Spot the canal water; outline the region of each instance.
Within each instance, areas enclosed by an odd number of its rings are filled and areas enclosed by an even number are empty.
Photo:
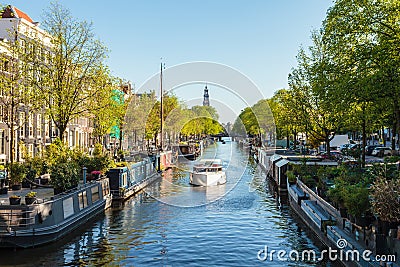
[[[227,184],[208,188],[190,186],[188,171],[194,162],[183,162],[176,168],[165,174],[163,178],[154,183],[143,192],[124,203],[121,207],[110,209],[83,230],[73,233],[59,242],[35,249],[11,251],[0,250],[0,266],[335,266],[331,263],[307,261],[281,261],[276,254],[271,254],[271,250],[295,251],[314,250],[318,256],[321,246],[290,209],[287,205],[278,200],[274,192],[265,180],[265,174],[260,169],[235,142],[226,142],[226,144],[218,143],[207,148],[202,158],[222,158],[227,174]]]

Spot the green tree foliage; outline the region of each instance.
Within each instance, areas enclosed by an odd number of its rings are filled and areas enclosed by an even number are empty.
[[[393,126],[394,132],[399,131],[400,115],[400,107],[398,101],[400,94],[398,68],[400,59],[399,54],[400,48],[399,41],[400,23],[400,5],[399,1],[370,0],[366,1],[353,1],[337,0],[328,13],[323,25],[324,33],[324,41],[329,48],[331,58],[335,65],[341,71],[337,82],[342,86],[342,97],[346,102],[355,111],[352,117],[361,126],[364,139],[369,128],[375,126],[370,122],[375,121],[380,122],[382,126]]]
[[[108,68],[102,65],[96,72],[97,79],[96,80],[96,87],[98,91],[96,97],[88,99],[87,104],[91,106],[90,115],[93,119],[93,133],[96,143],[101,143],[103,137],[111,132],[112,126],[118,125],[122,122],[125,115],[125,107],[126,103],[123,99],[125,95],[118,90],[120,83],[119,79],[112,77]]]
[[[186,121],[181,129],[180,134],[186,136],[197,135],[198,137],[202,135],[218,134],[224,131],[223,127],[222,127],[218,121],[218,114],[215,108],[211,106],[193,106],[186,114]]]
[[[269,100],[261,99],[256,104],[251,107],[247,107],[240,113],[238,117],[235,121],[232,130],[234,133],[242,136],[247,135],[257,136],[261,139],[262,135],[265,135],[265,137],[270,137],[270,139],[275,137],[275,126],[274,115],[269,106],[270,102]]]
[[[308,54],[305,50],[301,49],[297,57],[298,65],[289,75],[289,85],[292,91],[292,95],[296,102],[295,107],[300,114],[303,127],[314,139],[326,142],[328,154],[330,153],[330,141],[341,128],[346,114],[348,114],[348,106],[343,103],[341,96],[341,92],[335,80],[338,74],[330,59],[329,50],[322,38],[323,33],[319,32],[314,32],[312,36],[313,45],[309,49]]]
[[[134,141],[136,146],[138,139],[145,140],[146,126],[151,111],[156,102],[156,99],[154,91],[153,92],[140,94],[133,94],[130,102],[127,108],[127,111],[125,117],[126,128],[126,132]],[[147,139],[152,139],[149,135]]]
[[[42,79],[32,80],[43,101],[52,120],[59,131],[59,137],[63,140],[64,133],[69,123],[72,119],[87,115],[99,107],[91,105],[90,100],[98,98],[102,96],[102,88],[97,81],[104,73],[102,69],[107,50],[103,44],[95,38],[92,24],[84,21],[79,21],[73,18],[69,11],[57,3],[53,3],[45,14],[43,24],[45,29],[51,36],[51,48],[46,47],[42,47],[43,51],[50,49],[50,53],[45,53],[43,59],[37,60],[35,65],[41,66],[42,72]]]

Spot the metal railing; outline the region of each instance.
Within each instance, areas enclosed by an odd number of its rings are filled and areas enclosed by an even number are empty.
[[[35,224],[35,215],[36,211],[32,210],[27,210],[10,208],[6,208],[4,209],[0,209],[0,232],[10,232],[12,228],[25,228],[30,227],[30,226]]]

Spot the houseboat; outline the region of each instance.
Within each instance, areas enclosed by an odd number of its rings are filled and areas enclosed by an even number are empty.
[[[200,152],[196,149],[195,144],[180,144],[172,146],[172,150],[173,154],[177,157],[178,160],[184,159],[191,160],[195,160],[199,153]]]
[[[190,174],[190,184],[200,186],[210,186],[224,184],[226,183],[226,174],[222,167],[222,160],[218,159],[203,159],[193,166],[193,170]]]
[[[132,196],[156,180],[161,177],[157,171],[157,166],[158,162],[155,158],[155,163],[149,158],[143,158],[141,162],[132,163],[125,167],[119,167],[110,169],[107,173],[110,183],[110,187],[113,199],[113,200],[118,201],[125,200]],[[163,164],[162,160],[160,164]]]
[[[8,205],[8,199],[2,199],[0,207],[0,247],[27,248],[46,244],[58,240],[69,233],[73,230],[83,225],[91,219],[100,214],[106,209],[111,206],[111,195],[109,186],[109,182],[107,178],[103,178],[81,185],[76,188],[60,194],[51,196],[48,200],[44,199],[39,199],[31,204],[24,203],[17,205]],[[44,190],[39,188],[37,191]]]

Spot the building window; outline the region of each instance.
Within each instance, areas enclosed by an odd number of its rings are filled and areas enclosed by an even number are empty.
[[[37,125],[36,123],[37,131],[37,137],[40,138],[41,138],[42,134],[42,116],[43,115],[39,114],[37,116]]]
[[[19,115],[19,133],[20,137],[24,137],[25,135],[25,114],[24,112],[20,112]]]
[[[56,137],[57,136],[56,131],[56,127],[52,126],[52,137]]]
[[[30,113],[29,116],[29,137],[33,137],[33,128],[34,130],[33,125],[33,113]]]
[[[44,127],[45,127],[44,131],[45,129],[45,135],[46,137],[50,137],[50,125],[49,116],[45,116]]]
[[[34,154],[34,145],[33,144],[29,144],[28,147],[28,153],[29,157],[33,158]]]
[[[5,135],[4,130],[0,130],[0,154],[5,154]]]

